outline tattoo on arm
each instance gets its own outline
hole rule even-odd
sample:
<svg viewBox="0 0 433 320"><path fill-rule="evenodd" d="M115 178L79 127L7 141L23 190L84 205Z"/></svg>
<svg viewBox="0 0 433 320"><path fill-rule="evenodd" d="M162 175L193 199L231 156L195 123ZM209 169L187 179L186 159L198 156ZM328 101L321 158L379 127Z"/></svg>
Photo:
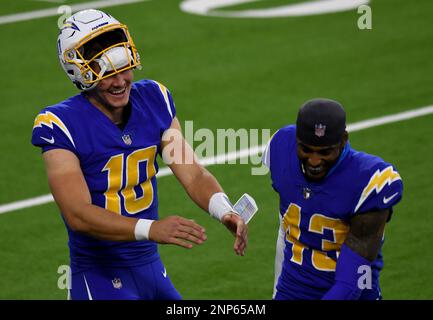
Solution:
<svg viewBox="0 0 433 320"><path fill-rule="evenodd" d="M355 216L350 220L350 230L345 240L345 244L357 253L370 261L374 261L378 254L386 222L389 214L389 210L381 210L383 211L369 212Z"/></svg>

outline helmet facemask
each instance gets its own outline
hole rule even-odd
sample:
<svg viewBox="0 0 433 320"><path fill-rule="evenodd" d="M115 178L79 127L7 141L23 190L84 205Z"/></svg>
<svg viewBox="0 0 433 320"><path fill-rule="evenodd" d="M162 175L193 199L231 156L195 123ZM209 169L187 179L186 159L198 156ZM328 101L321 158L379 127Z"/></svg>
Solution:
<svg viewBox="0 0 433 320"><path fill-rule="evenodd" d="M75 83L80 90L89 90L95 87L99 81L106 78L124 71L135 68L141 68L139 55L125 25L117 24L105 26L90 34L79 42L76 46L64 52L64 58L66 63L74 64L79 70L79 74Z"/></svg>

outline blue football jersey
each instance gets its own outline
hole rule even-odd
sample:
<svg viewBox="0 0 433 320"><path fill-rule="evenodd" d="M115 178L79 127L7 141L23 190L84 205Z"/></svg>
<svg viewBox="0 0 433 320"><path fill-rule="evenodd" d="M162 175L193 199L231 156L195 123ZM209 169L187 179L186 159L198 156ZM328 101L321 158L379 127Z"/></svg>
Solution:
<svg viewBox="0 0 433 320"><path fill-rule="evenodd" d="M158 171L156 156L161 153L161 138L165 130L169 128L176 112L172 98L168 90L156 81L144 80L133 83L130 94L131 114L124 128L120 129L103 113L89 102L83 93L74 96L58 104L43 109L35 119L32 136L33 145L41 147L43 152L58 148L69 150L75 154L79 160L86 182L91 194L92 204L124 216L157 220L158 216L158 205L156 175ZM150 241L122 242L103 241L71 230L65 220L69 236L70 259L73 271L78 272L85 270L96 264L115 267L135 266L152 262L159 258L156 243Z"/></svg>
<svg viewBox="0 0 433 320"><path fill-rule="evenodd" d="M402 197L403 185L400 175L392 165L375 156L354 150L347 144L337 162L321 182L312 182L305 179L297 156L296 127L292 125L281 129L274 134L263 155L263 161L270 169L273 189L279 194L280 232L276 260L276 291L290 292L288 297L296 299L320 299L334 284L336 263L342 245L349 230L350 220L353 216L367 212L388 209L392 212L392 207L398 203ZM372 264L372 289L364 289L360 299L371 297L372 290L380 295L379 280L379 273L383 266L382 255L380 251L378 256Z"/></svg>

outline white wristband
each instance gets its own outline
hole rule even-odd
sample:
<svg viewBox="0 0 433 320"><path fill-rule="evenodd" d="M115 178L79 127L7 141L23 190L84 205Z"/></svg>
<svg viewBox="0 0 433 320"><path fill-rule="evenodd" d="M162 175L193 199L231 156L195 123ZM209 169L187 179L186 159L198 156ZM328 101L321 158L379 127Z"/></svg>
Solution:
<svg viewBox="0 0 433 320"><path fill-rule="evenodd" d="M155 220L143 219L139 219L136 224L135 227L134 234L135 232L135 237L137 241L148 240L149 240L149 232L151 225L154 221Z"/></svg>
<svg viewBox="0 0 433 320"><path fill-rule="evenodd" d="M228 213L234 211L233 206L225 193L221 192L220 192L213 194L209 202L209 212L211 216L220 221L221 221L223 216Z"/></svg>

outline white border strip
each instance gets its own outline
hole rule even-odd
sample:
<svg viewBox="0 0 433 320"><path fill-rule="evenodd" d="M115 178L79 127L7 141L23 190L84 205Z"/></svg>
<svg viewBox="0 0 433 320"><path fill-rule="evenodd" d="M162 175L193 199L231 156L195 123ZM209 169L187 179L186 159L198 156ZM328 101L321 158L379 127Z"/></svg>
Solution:
<svg viewBox="0 0 433 320"><path fill-rule="evenodd" d="M60 15L58 12L58 7L39 10L20 13L2 16L0 16L0 25L5 24L17 22L37 19L47 17ZM102 1L95 1L83 3L72 5L70 5L72 12L93 8L94 9L128 4L142 2L151 0L104 0Z"/></svg>
<svg viewBox="0 0 433 320"><path fill-rule="evenodd" d="M391 123L407 120L431 114L433 114L433 105L391 115L375 118L354 123L347 126L347 130L350 132L354 132ZM265 144L247 149L243 149L213 157L201 159L200 162L203 166L208 166L216 164L223 164L231 160L241 159L252 155L256 155L264 150L266 144ZM53 202L54 200L51 194L48 194L37 197L2 205L0 205L0 214L48 203ZM157 175L158 178L172 174L170 168L166 167L160 169Z"/></svg>
<svg viewBox="0 0 433 320"><path fill-rule="evenodd" d="M33 198L28 199L10 203L9 204L1 205L0 208L0 214L6 213L8 212L30 207L36 206L52 202L55 200L51 194L46 194L48 195L44 195Z"/></svg>

